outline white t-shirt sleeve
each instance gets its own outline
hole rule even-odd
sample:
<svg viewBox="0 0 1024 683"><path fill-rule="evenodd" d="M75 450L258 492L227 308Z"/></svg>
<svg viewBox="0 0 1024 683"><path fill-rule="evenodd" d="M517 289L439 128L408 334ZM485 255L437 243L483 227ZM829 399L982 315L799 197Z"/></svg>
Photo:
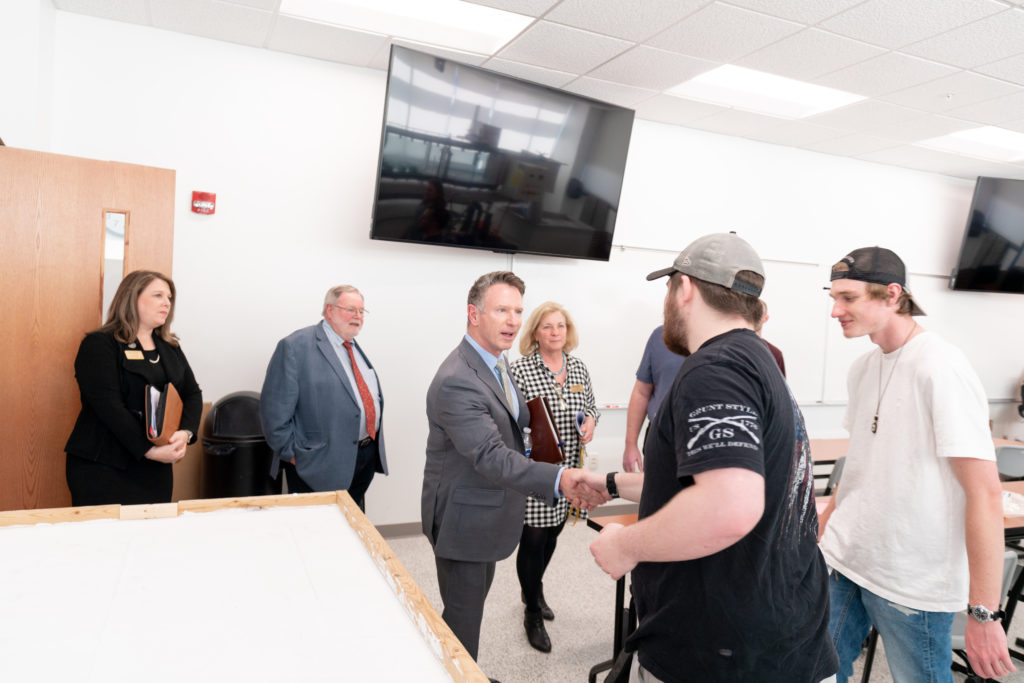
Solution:
<svg viewBox="0 0 1024 683"><path fill-rule="evenodd" d="M989 409L986 395L978 377L961 351L950 344L944 344L945 361L942 365L933 364L928 377L922 379L926 384L924 393L929 400L935 438L936 455L941 458L967 457L995 461L995 455L991 432L989 426Z"/></svg>

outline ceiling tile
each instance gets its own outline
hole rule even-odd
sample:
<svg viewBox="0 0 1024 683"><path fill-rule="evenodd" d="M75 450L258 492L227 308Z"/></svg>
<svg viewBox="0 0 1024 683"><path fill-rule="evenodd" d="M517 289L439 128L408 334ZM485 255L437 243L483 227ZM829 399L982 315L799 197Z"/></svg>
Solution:
<svg viewBox="0 0 1024 683"><path fill-rule="evenodd" d="M727 108L710 104L663 94L659 94L649 99L639 102L636 106L636 113L638 118L680 125L726 110Z"/></svg>
<svg viewBox="0 0 1024 683"><path fill-rule="evenodd" d="M358 31L330 25L316 23L288 16L280 16L275 23L267 46L271 49L309 57L338 62L366 66L388 41L386 36Z"/></svg>
<svg viewBox="0 0 1024 683"><path fill-rule="evenodd" d="M1005 122L1019 119L1024 112L1024 89L1019 89L1016 93L1006 96L996 98L973 104L951 109L945 112L950 116L991 125L999 125Z"/></svg>
<svg viewBox="0 0 1024 683"><path fill-rule="evenodd" d="M457 62L478 66L485 62L488 56L420 43L400 38L389 37L373 56L366 65L372 68L387 70L388 68L392 44L401 46Z"/></svg>
<svg viewBox="0 0 1024 683"><path fill-rule="evenodd" d="M543 17L547 20L607 35L634 41L643 41L710 2L710 0L647 0L625 4L620 0L564 0Z"/></svg>
<svg viewBox="0 0 1024 683"><path fill-rule="evenodd" d="M912 145L904 145L867 153L857 156L863 160L906 167L958 177L970 177L965 173L958 170L964 165L964 158L959 156Z"/></svg>
<svg viewBox="0 0 1024 683"><path fill-rule="evenodd" d="M777 118L735 109L728 109L719 113L692 121L687 127L713 132L744 137L751 137L778 126L784 120Z"/></svg>
<svg viewBox="0 0 1024 683"><path fill-rule="evenodd" d="M882 49L816 29L807 29L736 61L738 65L802 80L811 80L831 72L882 54Z"/></svg>
<svg viewBox="0 0 1024 683"><path fill-rule="evenodd" d="M760 134L758 139L776 144L801 147L835 138L849 135L849 131L817 125L803 121L787 121Z"/></svg>
<svg viewBox="0 0 1024 683"><path fill-rule="evenodd" d="M663 90L717 67L718 63L697 59L676 53L643 46L637 46L590 72L586 75L606 80L657 90Z"/></svg>
<svg viewBox="0 0 1024 683"><path fill-rule="evenodd" d="M631 108L637 103L656 95L656 91L634 87L587 77L582 77L566 85L563 89L602 101L611 103Z"/></svg>
<svg viewBox="0 0 1024 683"><path fill-rule="evenodd" d="M150 20L146 3L135 0L54 0L54 6L58 9L113 20L139 24L150 25Z"/></svg>
<svg viewBox="0 0 1024 683"><path fill-rule="evenodd" d="M723 62L728 62L802 30L802 25L755 12L733 7L716 2L690 16L647 41L649 45L699 58Z"/></svg>
<svg viewBox="0 0 1024 683"><path fill-rule="evenodd" d="M863 1L864 0L818 0L811 2L804 0L728 0L731 4L740 6L782 18L806 24L814 24Z"/></svg>
<svg viewBox="0 0 1024 683"><path fill-rule="evenodd" d="M861 132L868 131L881 125L921 117L921 112L876 100L865 100L834 110L803 119L811 123Z"/></svg>
<svg viewBox="0 0 1024 683"><path fill-rule="evenodd" d="M560 88L578 76L574 74L496 58L491 58L483 64L485 68L533 82L539 83L553 87Z"/></svg>
<svg viewBox="0 0 1024 683"><path fill-rule="evenodd" d="M973 68L972 70L988 75L1005 80L1024 85L1024 54L1019 55Z"/></svg>
<svg viewBox="0 0 1024 683"><path fill-rule="evenodd" d="M912 142L940 136L967 129L977 127L972 122L935 114L929 114L922 117L902 120L888 120L878 125L867 128L870 134L903 142Z"/></svg>
<svg viewBox="0 0 1024 683"><path fill-rule="evenodd" d="M941 62L969 68L1001 60L1024 53L1024 9L1009 9L1003 12L904 48L906 52Z"/></svg>
<svg viewBox="0 0 1024 683"><path fill-rule="evenodd" d="M1014 93L1019 87L994 79L964 71L882 96L878 99L927 111L942 112L955 108Z"/></svg>
<svg viewBox="0 0 1024 683"><path fill-rule="evenodd" d="M884 47L897 48L950 30L970 22L1004 10L1006 6L992 0L957 0L953 2L945 0L938 2L934 0L870 0L822 22L820 26L836 33Z"/></svg>
<svg viewBox="0 0 1024 683"><path fill-rule="evenodd" d="M578 74L585 73L631 47L629 42L544 21L540 21L530 27L497 54L501 58Z"/></svg>
<svg viewBox="0 0 1024 683"><path fill-rule="evenodd" d="M248 7L270 11L277 11L281 0L222 0L225 2L232 4L242 5Z"/></svg>
<svg viewBox="0 0 1024 683"><path fill-rule="evenodd" d="M463 0L463 1L495 8L530 16L537 17L541 16L560 0Z"/></svg>
<svg viewBox="0 0 1024 683"><path fill-rule="evenodd" d="M230 42L263 47L274 18L272 13L214 0L149 0L152 22L154 27Z"/></svg>
<svg viewBox="0 0 1024 683"><path fill-rule="evenodd" d="M855 133L810 144L803 146L807 149L820 152L844 156L855 156L897 146L900 144L893 140L860 133Z"/></svg>
<svg viewBox="0 0 1024 683"><path fill-rule="evenodd" d="M1012 121L1008 121L1001 124L1000 127L1019 132L1024 132L1024 118L1019 118Z"/></svg>
<svg viewBox="0 0 1024 683"><path fill-rule="evenodd" d="M895 52L889 52L823 76L814 82L818 84L871 97L891 92L929 81L956 72L955 68Z"/></svg>

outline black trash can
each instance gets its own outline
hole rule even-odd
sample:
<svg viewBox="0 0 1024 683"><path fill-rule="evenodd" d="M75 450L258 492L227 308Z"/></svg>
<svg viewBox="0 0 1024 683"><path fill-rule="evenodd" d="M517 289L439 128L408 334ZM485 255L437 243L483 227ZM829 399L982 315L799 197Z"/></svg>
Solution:
<svg viewBox="0 0 1024 683"><path fill-rule="evenodd" d="M206 419L203 437L202 494L203 498L214 498L281 494L283 477L279 474L276 480L269 476L272 452L263 435L259 413L260 394L250 391L241 391L224 396L211 407Z"/></svg>

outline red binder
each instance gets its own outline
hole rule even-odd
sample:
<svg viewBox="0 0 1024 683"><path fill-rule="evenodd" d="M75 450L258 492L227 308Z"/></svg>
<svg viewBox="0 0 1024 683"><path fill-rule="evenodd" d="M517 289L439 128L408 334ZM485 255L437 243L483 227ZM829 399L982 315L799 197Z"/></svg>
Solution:
<svg viewBox="0 0 1024 683"><path fill-rule="evenodd" d="M559 435L546 397L538 396L526 402L530 412L530 429L533 443L531 457L535 461L559 464L564 461L563 443Z"/></svg>

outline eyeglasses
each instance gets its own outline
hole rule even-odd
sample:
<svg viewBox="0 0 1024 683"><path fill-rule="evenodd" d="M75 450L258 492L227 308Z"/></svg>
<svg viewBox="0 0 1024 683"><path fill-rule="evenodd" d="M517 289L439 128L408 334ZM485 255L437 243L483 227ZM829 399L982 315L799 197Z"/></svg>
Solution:
<svg viewBox="0 0 1024 683"><path fill-rule="evenodd" d="M369 315L369 311L364 308L356 308L333 305L336 308L342 311L350 316L354 316L358 315L362 317Z"/></svg>

